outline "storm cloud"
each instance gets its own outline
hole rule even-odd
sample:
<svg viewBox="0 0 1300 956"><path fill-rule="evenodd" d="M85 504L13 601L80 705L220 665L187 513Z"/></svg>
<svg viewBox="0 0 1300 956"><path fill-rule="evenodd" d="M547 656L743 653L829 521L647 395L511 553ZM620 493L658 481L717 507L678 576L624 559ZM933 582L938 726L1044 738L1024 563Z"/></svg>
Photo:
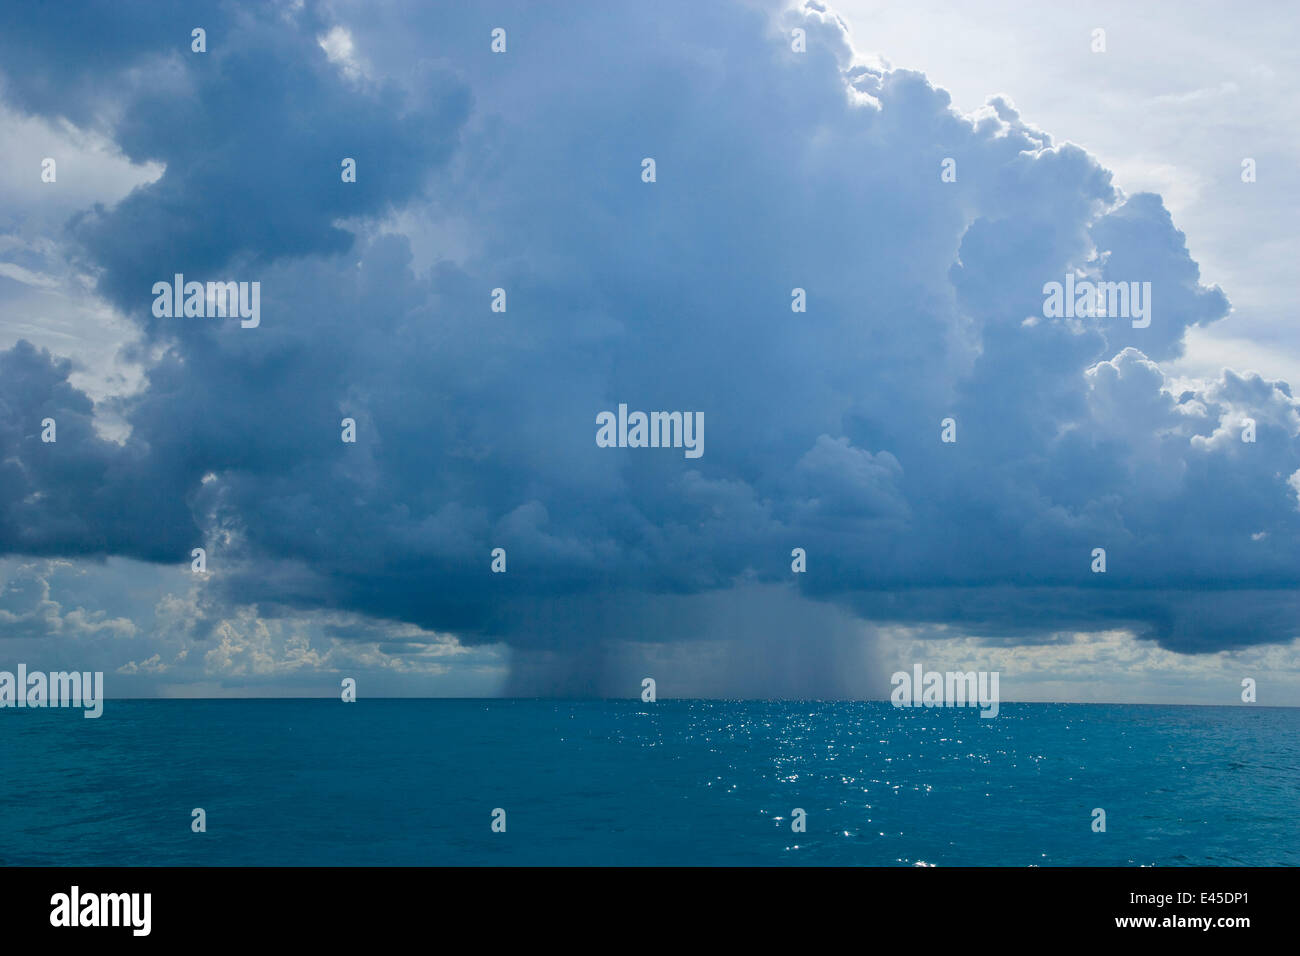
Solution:
<svg viewBox="0 0 1300 956"><path fill-rule="evenodd" d="M1288 384L1226 370L1218 381L1184 388L1160 368L1181 355L1186 331L1228 318L1226 293L1206 284L1159 195L1124 193L1091 155L1026 122L1006 95L965 116L924 75L859 57L833 12L741 3L427 9L423 4L216 5L187 15L92 5L94 25L12 9L0 21L0 66L10 107L102 129L131 161L165 168L115 205L82 209L55 239L96 277L98 294L137 325L145 387L119 402L131 434L119 444L95 433L92 400L69 383L70 363L23 342L0 354L0 553L184 563L199 545L217 570L207 599L276 614L340 611L512 646L538 679L516 678L516 690L604 692L615 679L607 648L624 641L683 642L721 633L758 653L797 627L798 607L775 599L771 616L744 613L756 589L792 588L838 647L844 613L874 624L952 624L964 633L1031 643L1063 629L1131 631L1187 654L1290 640L1298 634L1300 414ZM706 454L596 446L596 414L619 406L700 411L707 425ZM261 282L261 323L153 316L151 285L173 277ZM1151 284L1150 326L1110 317L1045 318L1043 285L1066 277ZM207 25L208 53L189 52L193 25ZM508 573L490 573L490 551L506 548ZM492 54L489 32L505 27L509 51ZM39 440L44 417L58 420L58 443ZM808 573L791 573L791 549L805 549ZM356 184L340 181L342 158L357 160ZM356 444L339 441L343 417L356 420ZM1106 549L1106 574L1092 573L1094 548ZM792 50L792 29L807 32L807 52ZM805 290L806 312L791 311L793 289Z"/></svg>

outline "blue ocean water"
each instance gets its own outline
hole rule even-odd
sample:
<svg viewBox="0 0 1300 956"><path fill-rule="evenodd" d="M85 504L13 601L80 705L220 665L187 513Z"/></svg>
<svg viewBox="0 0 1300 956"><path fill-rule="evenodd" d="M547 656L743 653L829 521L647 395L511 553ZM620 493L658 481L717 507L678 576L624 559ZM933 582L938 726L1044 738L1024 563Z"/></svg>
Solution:
<svg viewBox="0 0 1300 956"><path fill-rule="evenodd" d="M0 710L0 863L35 865L438 865L442 864L1227 865L1300 865L1300 708L1005 704L994 720L967 709L896 709L883 702L562 701L546 700L363 700L349 704L334 700L109 700L100 720L86 720L78 710ZM206 810L207 833L191 833L191 809ZM1094 807L1106 809L1107 832L1091 832ZM491 832L491 812L506 809L506 833ZM794 807L806 810L806 833L791 832Z"/></svg>

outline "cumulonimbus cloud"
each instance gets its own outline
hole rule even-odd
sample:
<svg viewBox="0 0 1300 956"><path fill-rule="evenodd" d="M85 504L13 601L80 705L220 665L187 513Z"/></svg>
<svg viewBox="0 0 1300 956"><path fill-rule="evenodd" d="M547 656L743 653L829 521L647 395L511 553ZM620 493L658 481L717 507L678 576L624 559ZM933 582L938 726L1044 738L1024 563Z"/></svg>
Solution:
<svg viewBox="0 0 1300 956"><path fill-rule="evenodd" d="M100 441L63 362L23 344L0 355L0 551L51 555L116 554L177 563L208 541L228 598L276 609L333 608L548 652L621 636L604 597L629 592L628 614L662 596L726 592L741 582L786 582L873 621L952 622L971 633L1025 638L1060 629L1128 627L1177 651L1206 651L1296 636L1298 411L1288 385L1230 372L1201 389L1174 389L1158 364L1180 356L1186 330L1227 317L1226 295L1206 285L1158 195L1124 195L1093 157L1024 121L1006 96L965 117L921 74L856 59L843 25L827 10L693 4L501 11L509 52L494 56L478 15L405 7L374 17L342 4L333 23L318 9L215 14L205 57L154 33L99 64L59 74L57 34L11 21L0 46L47 49L6 76L6 95L20 108L105 123L129 158L166 164L164 174L112 207L85 210L61 238L100 274L100 292L137 323L151 348L146 389L128 403L129 441ZM261 281L262 326L152 316L151 284L176 274ZM596 447L595 415L618 406L703 412L706 453ZM1044 284L1063 279L1150 283L1151 320L1045 317ZM338 68L317 39L341 23L381 79ZM39 442L39 421L59 418L58 446ZM343 156L358 157L357 184L339 181ZM492 548L508 550L508 573L489 572ZM808 573L792 576L790 551L806 549ZM357 421L357 443L340 443L342 417ZM1092 573L1093 549L1107 550L1106 574ZM507 290L507 311L490 310L495 288ZM806 31L807 52L792 50L792 29ZM791 311L792 289L804 289L806 312ZM957 441L941 442L941 421L952 418ZM655 182L642 181L643 159L655 159Z"/></svg>

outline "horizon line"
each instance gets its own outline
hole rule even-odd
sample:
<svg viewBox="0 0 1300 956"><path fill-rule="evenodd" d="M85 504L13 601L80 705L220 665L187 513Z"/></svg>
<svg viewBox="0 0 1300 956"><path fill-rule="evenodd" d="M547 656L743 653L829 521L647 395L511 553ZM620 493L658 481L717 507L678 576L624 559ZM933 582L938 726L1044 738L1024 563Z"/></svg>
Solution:
<svg viewBox="0 0 1300 956"><path fill-rule="evenodd" d="M974 708L942 705L895 707L888 698L710 697L660 697L653 703L670 702L783 703L882 703L898 710L960 710ZM608 702L651 703L641 701L639 697L566 696L527 696L523 695L477 696L442 695L416 696L394 695L375 695L348 702L353 703L362 700L420 701L505 701ZM1014 704L1156 707L1195 707L1300 709L1300 704L1224 703L1191 702L1042 700L1000 700L999 705ZM137 696L105 697L104 701L254 701L288 701L305 700L340 701L337 694L328 695L166 696ZM51 709L35 707L26 709Z"/></svg>

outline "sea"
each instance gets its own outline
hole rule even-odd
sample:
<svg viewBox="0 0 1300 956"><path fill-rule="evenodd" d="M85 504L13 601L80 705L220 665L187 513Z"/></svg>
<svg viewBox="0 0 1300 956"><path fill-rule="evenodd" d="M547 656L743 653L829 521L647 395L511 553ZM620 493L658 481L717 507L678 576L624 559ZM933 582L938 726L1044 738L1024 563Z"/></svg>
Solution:
<svg viewBox="0 0 1300 956"><path fill-rule="evenodd" d="M993 720L967 708L897 709L887 702L678 700L362 699L348 704L337 699L107 700L102 717L88 720L76 709L0 710L0 865L387 866L493 865L706 866L1221 866L1300 865L1300 708L1004 703Z"/></svg>

